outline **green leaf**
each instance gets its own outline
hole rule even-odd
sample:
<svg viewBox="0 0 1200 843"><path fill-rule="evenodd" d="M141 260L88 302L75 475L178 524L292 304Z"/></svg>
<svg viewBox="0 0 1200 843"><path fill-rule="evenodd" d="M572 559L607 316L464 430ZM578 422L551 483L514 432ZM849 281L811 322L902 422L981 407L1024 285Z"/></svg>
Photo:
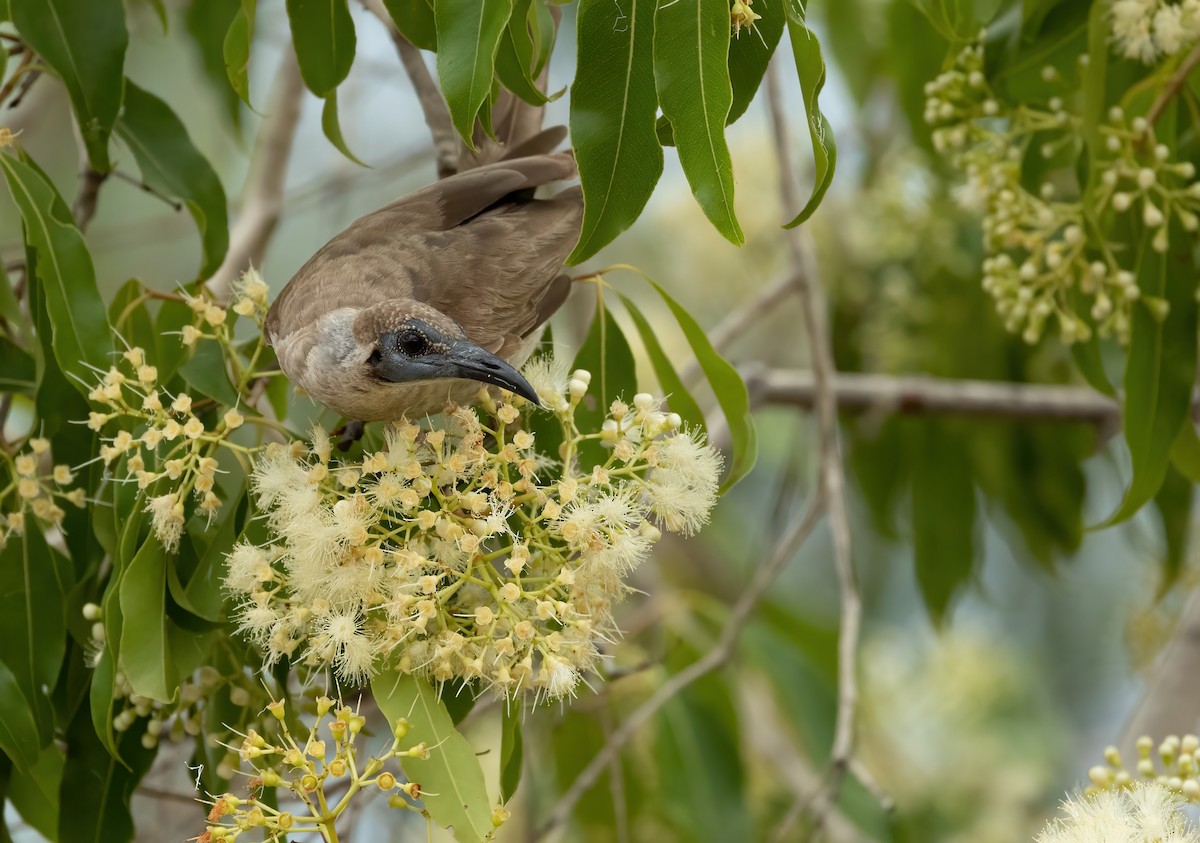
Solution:
<svg viewBox="0 0 1200 843"><path fill-rule="evenodd" d="M682 167L697 201L717 230L733 243L741 245L745 238L735 215L732 161L723 131L733 101L728 65L730 38L730 9L727 0L676 0L659 5L654 21L653 63L657 95L664 114L671 124Z"/></svg>
<svg viewBox="0 0 1200 843"><path fill-rule="evenodd" d="M121 760L110 753L97 737L86 711L80 711L70 724L66 734L67 752L62 781L62 793L72 797L63 800L58 829L58 843L127 843L134 838L134 826L129 804L135 788L149 768L158 750L143 748L140 732L133 730L122 733L119 746Z"/></svg>
<svg viewBox="0 0 1200 843"><path fill-rule="evenodd" d="M502 722L500 772L501 802L507 803L514 795L519 785L523 767L523 739L520 721L520 708L504 705L502 709Z"/></svg>
<svg viewBox="0 0 1200 843"><path fill-rule="evenodd" d="M14 807L25 821L50 841L59 841L58 829L60 810L60 794L64 771L64 757L62 751L52 743L44 749L26 774L13 777L10 784L8 796Z"/></svg>
<svg viewBox="0 0 1200 843"><path fill-rule="evenodd" d="M124 60L128 42L122 0L12 0L11 7L14 22L22 38L62 80L70 96L91 165L97 171L107 173L110 168L108 141L121 104Z"/></svg>
<svg viewBox="0 0 1200 843"><path fill-rule="evenodd" d="M578 165L585 204L580 239L567 261L576 265L592 255L626 229L639 217L663 171L663 156L655 128L658 105L653 73L654 0L580 0L577 16L577 72L571 88L570 133Z"/></svg>
<svg viewBox="0 0 1200 843"><path fill-rule="evenodd" d="M767 4L759 3L754 10L762 16L751 31L744 31L730 42L729 50L728 73L732 90L732 103L727 119L727 125L731 124L744 114L758 91L772 56L781 38L785 23L786 13L780 0L769 0Z"/></svg>
<svg viewBox="0 0 1200 843"><path fill-rule="evenodd" d="M529 20L532 0L515 0L509 22L502 34L496 58L496 73L506 88L526 102L536 106L542 105L551 100L537 87L534 69L534 47Z"/></svg>
<svg viewBox="0 0 1200 843"><path fill-rule="evenodd" d="M0 748L22 774L38 761L40 751L39 730L37 721L27 699L21 689L17 679L6 663L0 661Z"/></svg>
<svg viewBox="0 0 1200 843"><path fill-rule="evenodd" d="M226 254L229 238L226 196L217 173L192 142L184 125L165 102L128 81L123 112L117 124L117 132L133 153L146 184L167 195L183 201L197 224L203 247L203 256L197 278L207 278L217 270Z"/></svg>
<svg viewBox="0 0 1200 843"><path fill-rule="evenodd" d="M174 698L176 673L172 660L168 637L168 620L166 610L166 580L167 554L159 540L153 537L144 542L122 575L119 585L119 599L123 622L120 641L120 653L122 666L134 691L155 700L166 702Z"/></svg>
<svg viewBox="0 0 1200 843"><path fill-rule="evenodd" d="M438 77L454 124L466 144L473 149L473 135L476 118L491 95L496 57L501 38L512 12L512 0L435 0L434 7L438 43L437 64ZM485 129L490 129L489 123L485 122Z"/></svg>
<svg viewBox="0 0 1200 843"><path fill-rule="evenodd" d="M397 28L406 39L421 49L432 51L437 50L437 35L432 0L383 0L384 4Z"/></svg>
<svg viewBox="0 0 1200 843"><path fill-rule="evenodd" d="M593 375L588 393L576 411L576 424L580 430L600 430L612 402L620 397L629 402L637 391L635 360L626 338L604 302L602 290L598 285L597 310L588 334L574 361L573 369L585 369ZM585 471L606 460L608 453L596 440L588 440L579 444L579 459Z"/></svg>
<svg viewBox="0 0 1200 843"><path fill-rule="evenodd" d="M35 361L31 355L5 337L0 335L0 392L32 395L37 386Z"/></svg>
<svg viewBox="0 0 1200 843"><path fill-rule="evenodd" d="M37 255L36 274L44 289L46 307L52 328L55 355L63 371L86 379L92 377L83 363L107 369L111 344L104 306L96 286L94 267L83 237L68 216L64 219L65 206L51 184L35 169L23 161L6 154L0 156L0 162L11 193L25 224L27 241ZM90 390L75 380L73 385L85 395Z"/></svg>
<svg viewBox="0 0 1200 843"><path fill-rule="evenodd" d="M433 820L443 827L452 827L455 839L461 843L477 843L486 839L492 832L490 802L479 761L467 740L454 729L450 716L434 690L427 681L385 669L372 681L372 690L377 703L389 722L394 724L401 718L408 718L410 729L403 743L404 749L423 741L430 749L430 759L405 758L400 761L409 780L420 783L423 802Z"/></svg>
<svg viewBox="0 0 1200 843"><path fill-rule="evenodd" d="M339 121L337 91L335 90L326 96L322 112L321 123L324 134L337 150L354 163L365 167L367 166L350 151L343 137Z"/></svg>
<svg viewBox="0 0 1200 843"><path fill-rule="evenodd" d="M1178 215L1171 215L1170 252L1161 255L1150 246L1154 231L1144 231L1138 253L1137 276L1142 299L1133 309L1129 354L1125 377L1124 423L1126 440L1130 450L1133 476L1122 504L1104 525L1111 525L1128 519L1158 491L1166 474L1171 449L1189 416L1197 362L1197 305L1194 293L1196 272L1191 237L1178 222ZM1157 318L1144 302L1151 297L1166 301L1170 309L1164 318Z"/></svg>
<svg viewBox="0 0 1200 843"><path fill-rule="evenodd" d="M1170 457L1172 465L1191 482L1200 484L1200 437L1197 433L1194 423L1185 422L1171 448Z"/></svg>
<svg viewBox="0 0 1200 843"><path fill-rule="evenodd" d="M707 430L703 413L683 382L662 347L654 330L645 316L630 298L622 295L622 300L640 335L670 409L679 415L687 426Z"/></svg>
<svg viewBox="0 0 1200 843"><path fill-rule="evenodd" d="M256 13L256 0L241 0L241 7L234 17L225 36L222 49L224 63L230 84L244 103L250 107L248 67L253 36Z"/></svg>
<svg viewBox="0 0 1200 843"><path fill-rule="evenodd" d="M241 0L190 0L184 20L191 42L198 52L206 79L223 106L226 115L236 130L241 128L240 96L231 83L224 56L224 43L230 27L242 8Z"/></svg>
<svg viewBox="0 0 1200 843"><path fill-rule="evenodd" d="M37 722L42 746L49 740L53 724L53 716L45 690L55 688L66 649L67 631L65 613L66 598L70 587L68 562L58 552L49 546L32 517L28 515L23 537L10 536L4 548L0 550L0 659L9 669Z"/></svg>
<svg viewBox="0 0 1200 843"><path fill-rule="evenodd" d="M228 371L218 343L211 340L202 340L197 342L191 358L179 369L179 373L187 384L203 396L211 397L228 406L235 406L238 402L237 392L230 380Z"/></svg>
<svg viewBox="0 0 1200 843"><path fill-rule="evenodd" d="M793 4L789 3L787 14L788 31L802 93L814 157L814 186L809 200L797 216L784 227L791 228L803 223L816 211L832 181L836 166L837 150L832 128L819 106L818 99L826 79L826 69L817 37L807 26Z"/></svg>
<svg viewBox="0 0 1200 843"><path fill-rule="evenodd" d="M736 369L715 350L704 330L684 308L660 286L650 278L643 276L665 301L683 332L714 394L729 427L732 446L732 456L730 470L721 488L723 494L751 471L757 459L757 436L746 386Z"/></svg>
<svg viewBox="0 0 1200 843"><path fill-rule="evenodd" d="M944 618L952 598L970 578L974 569L975 490L967 450L961 436L943 424L920 421L921 429L917 439L922 455L913 467L912 492L912 511L914 559L918 584L930 615L938 623Z"/></svg>
<svg viewBox="0 0 1200 843"><path fill-rule="evenodd" d="M1191 528L1195 485L1178 470L1169 467L1162 485L1154 497L1154 504L1161 520L1165 542L1162 579L1159 588L1159 595L1165 593L1177 580L1186 560Z"/></svg>
<svg viewBox="0 0 1200 843"><path fill-rule="evenodd" d="M356 36L347 0L287 0L286 5L295 50L303 80L312 92L323 98L329 95L347 76L352 65L356 49Z"/></svg>

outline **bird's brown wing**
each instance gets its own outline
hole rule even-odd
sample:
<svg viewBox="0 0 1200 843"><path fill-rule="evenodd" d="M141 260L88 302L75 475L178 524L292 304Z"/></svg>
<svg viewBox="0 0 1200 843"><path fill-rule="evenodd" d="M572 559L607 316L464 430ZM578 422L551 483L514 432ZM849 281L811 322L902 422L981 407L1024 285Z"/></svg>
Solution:
<svg viewBox="0 0 1200 843"><path fill-rule="evenodd" d="M413 298L431 304L462 325L472 340L498 353L545 321L549 303L562 303L562 282L557 281L564 261L577 239L582 212L582 196L576 187L547 200L531 199L534 188L575 176L574 160L569 151L508 160L452 176L357 220L327 244L303 266L272 305L266 326L269 338L279 338L314 323L322 315L343 307L365 308L390 299Z"/></svg>

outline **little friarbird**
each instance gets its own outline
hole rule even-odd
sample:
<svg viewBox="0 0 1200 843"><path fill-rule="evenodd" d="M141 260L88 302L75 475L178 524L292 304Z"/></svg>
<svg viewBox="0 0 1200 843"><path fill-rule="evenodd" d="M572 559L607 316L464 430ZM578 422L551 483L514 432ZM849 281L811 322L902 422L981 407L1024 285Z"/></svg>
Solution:
<svg viewBox="0 0 1200 843"><path fill-rule="evenodd" d="M576 176L573 154L566 150L512 157L452 175L361 218L327 243L297 272L271 306L265 324L267 340L275 349L284 374L313 398L351 420L366 421L421 417L453 403L468 403L484 382L538 402L535 391L516 369L534 350L545 322L565 300L572 281L563 271L566 258L578 239L582 215L582 194L573 186L545 199L533 194L540 187Z"/></svg>

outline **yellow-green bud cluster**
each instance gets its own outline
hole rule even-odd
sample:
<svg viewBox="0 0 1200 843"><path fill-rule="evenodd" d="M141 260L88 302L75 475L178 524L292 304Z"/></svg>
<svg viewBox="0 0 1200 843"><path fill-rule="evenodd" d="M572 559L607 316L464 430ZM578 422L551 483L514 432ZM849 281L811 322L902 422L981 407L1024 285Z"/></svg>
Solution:
<svg viewBox="0 0 1200 843"><path fill-rule="evenodd" d="M70 467L64 464L51 464L50 443L46 438L32 437L26 444L29 449L14 456L0 449L0 548L4 547L11 536L24 536L30 517L47 527L60 526L66 514L65 503L80 508L86 506L85 488L72 486L76 478Z"/></svg>

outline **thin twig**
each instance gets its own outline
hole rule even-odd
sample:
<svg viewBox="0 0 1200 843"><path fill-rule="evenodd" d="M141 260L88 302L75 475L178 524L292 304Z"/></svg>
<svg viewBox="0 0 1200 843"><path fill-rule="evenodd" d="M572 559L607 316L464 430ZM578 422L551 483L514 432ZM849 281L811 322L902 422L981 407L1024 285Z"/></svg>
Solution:
<svg viewBox="0 0 1200 843"><path fill-rule="evenodd" d="M72 120L80 164L79 187L72 206L72 216L79 231L85 232L96 212L99 192L108 175L95 169L90 162L87 149L77 122Z"/></svg>
<svg viewBox="0 0 1200 843"><path fill-rule="evenodd" d="M364 7L378 18L388 30L417 97L432 137L439 179L457 173L459 148L457 136L446 103L436 82L431 75L420 50L405 38L396 26L381 0L362 0Z"/></svg>
<svg viewBox="0 0 1200 843"><path fill-rule="evenodd" d="M23 54L21 61L7 81L0 89L0 104L6 102L20 83L27 73L31 72L30 65L34 62L34 52L30 51Z"/></svg>
<svg viewBox="0 0 1200 843"><path fill-rule="evenodd" d="M267 114L256 139L242 200L241 213L231 232L230 247L220 267L207 283L209 291L219 299L225 298L234 280L250 266L261 265L269 242L277 226L283 206L283 193L296 130L299 122L304 85L294 51L286 49L274 82Z"/></svg>
<svg viewBox="0 0 1200 843"><path fill-rule="evenodd" d="M159 191L142 180L129 175L120 171L114 169L109 175L123 181L136 187L173 208L177 212L182 211L184 207L183 203L173 199Z"/></svg>
<svg viewBox="0 0 1200 843"><path fill-rule="evenodd" d="M813 802L813 814L818 828L829 806L835 802L854 749L857 700L857 652L861 623L862 605L853 567L850 524L845 501L845 478L839 442L837 399L834 389L836 370L828 331L825 301L806 228L789 229L785 238L795 269L811 360L820 446L820 486L828 507L834 562L839 583L840 613L838 648L838 689L834 736L827 775ZM772 134L780 170L781 197L786 215L801 206L788 157L787 124L775 66L770 66L766 79Z"/></svg>
<svg viewBox="0 0 1200 843"><path fill-rule="evenodd" d="M1169 80L1147 113L1146 119L1151 126L1160 118L1169 103L1185 86L1190 75L1200 62L1200 44L1196 44L1192 49Z"/></svg>
<svg viewBox="0 0 1200 843"><path fill-rule="evenodd" d="M769 560L757 570L754 577L739 599L714 648L662 684L651 697L634 710L610 735L601 749L582 770L554 806L548 819L532 838L538 841L565 823L570 817L577 803L599 778L637 731L665 705L696 681L724 664L733 654L741 633L764 595L818 523L823 509L823 499L818 491L811 499L803 516L793 522L788 530L778 541Z"/></svg>

